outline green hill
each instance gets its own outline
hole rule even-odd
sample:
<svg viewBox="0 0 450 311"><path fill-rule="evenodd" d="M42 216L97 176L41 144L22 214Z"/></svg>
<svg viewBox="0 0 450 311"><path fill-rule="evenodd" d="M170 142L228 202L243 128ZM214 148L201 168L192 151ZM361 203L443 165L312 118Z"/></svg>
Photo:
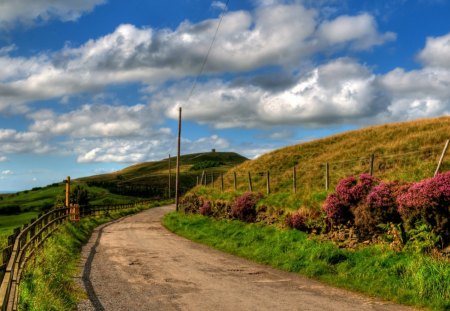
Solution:
<svg viewBox="0 0 450 311"><path fill-rule="evenodd" d="M325 183L326 163L329 162L330 190L331 192L339 180L350 175L357 175L369 171L371 154L374 154L373 172L376 177L386 180L416 181L433 175L446 140L450 138L450 117L439 118L381 125L348 132L317 140L287 147L268 153L254 160L247 161L229 171L225 176L225 182L226 194L220 194L220 191L206 188L199 190L202 195L229 198L234 189L233 173L236 173L238 192L248 191L248 172L250 172L254 191L266 193L267 172L270 171L270 180L271 194L263 201L268 205L297 209L302 206L319 208L326 196ZM297 176L297 193L293 195L293 169L295 165ZM440 171L450 170L450 154L445 159Z"/></svg>
<svg viewBox="0 0 450 311"><path fill-rule="evenodd" d="M113 173L81 178L72 180L73 185L79 184L87 186L92 204L121 203L147 198L168 196L168 158L159 161L139 163ZM54 206L57 201L64 202L65 183L61 182L43 187L38 187L12 194L0 194L0 215L15 214L22 212L34 211L36 212L48 209ZM195 167L213 166L217 172L225 172L235 165L245 162L246 158L238 154L229 152L208 152L181 156L181 172L180 189L184 192L195 186L197 177L201 174L203 168L195 169ZM172 197L175 190L175 176L176 158L171 158L172 174Z"/></svg>
<svg viewBox="0 0 450 311"><path fill-rule="evenodd" d="M141 163L134 165L113 173L93 176L79 179L78 181L83 182L91 186L101 187L108 190L112 193L148 197L167 197L169 194L168 190L169 182L169 158L158 161ZM203 170L214 170L216 174L224 173L233 167L247 160L246 158L236 153L228 152L208 152L206 153L200 153L184 155L180 157L180 191L183 193L195 186L197 182L197 177L201 177ZM173 198L175 191L175 179L176 157L170 158L171 176L171 192L170 194Z"/></svg>

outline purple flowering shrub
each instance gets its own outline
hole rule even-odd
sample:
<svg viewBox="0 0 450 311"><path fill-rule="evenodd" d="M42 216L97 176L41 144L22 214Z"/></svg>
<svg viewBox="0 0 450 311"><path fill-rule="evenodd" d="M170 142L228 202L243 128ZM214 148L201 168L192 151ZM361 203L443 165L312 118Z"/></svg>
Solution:
<svg viewBox="0 0 450 311"><path fill-rule="evenodd" d="M236 219L247 222L254 222L256 218L257 211L256 210L256 205L258 201L262 198L262 195L249 192L247 192L242 195L236 198L231 208L230 214L231 218Z"/></svg>
<svg viewBox="0 0 450 311"><path fill-rule="evenodd" d="M417 226L426 225L432 228L433 233L441 237L445 246L450 240L450 171L415 183L406 184L382 182L366 174L361 175L358 181L355 177L349 177L340 181L336 188L336 193L329 195L323 205L323 209L329 222L334 225L351 223L359 229L359 234L364 235L376 233L380 224L393 223L403 223L407 232L413 232Z"/></svg>
<svg viewBox="0 0 450 311"><path fill-rule="evenodd" d="M323 209L331 223L335 225L342 224L353 223L354 217L352 210L362 201L376 184L377 184L378 180L368 174L361 174L358 180L352 176L342 179L336 187L336 193L328 196L323 206Z"/></svg>
<svg viewBox="0 0 450 311"><path fill-rule="evenodd" d="M343 203L337 194L330 194L325 201L323 208L328 220L333 224L345 224L353 219L352 215L350 211L350 206Z"/></svg>
<svg viewBox="0 0 450 311"><path fill-rule="evenodd" d="M288 227L291 228L303 231L305 231L308 229L306 224L308 219L306 214L301 211L297 211L295 212L287 215L285 219L285 222Z"/></svg>
<svg viewBox="0 0 450 311"><path fill-rule="evenodd" d="M396 191L400 184L396 183L390 183L380 182L378 185L374 186L361 203L353 210L355 226L359 229L361 234L370 234L379 231L378 225L388 223L400 223L400 214L397 212Z"/></svg>
<svg viewBox="0 0 450 311"><path fill-rule="evenodd" d="M205 201L201 207L199 209L199 214L203 215L204 216L211 216L213 214L212 207L212 203L209 201Z"/></svg>
<svg viewBox="0 0 450 311"><path fill-rule="evenodd" d="M413 229L417 223L421 223L429 225L433 228L433 232L442 237L445 242L450 242L450 172L446 172L435 177L426 179L416 183L411 184L408 188L404 190L397 196L398 210L407 229Z"/></svg>

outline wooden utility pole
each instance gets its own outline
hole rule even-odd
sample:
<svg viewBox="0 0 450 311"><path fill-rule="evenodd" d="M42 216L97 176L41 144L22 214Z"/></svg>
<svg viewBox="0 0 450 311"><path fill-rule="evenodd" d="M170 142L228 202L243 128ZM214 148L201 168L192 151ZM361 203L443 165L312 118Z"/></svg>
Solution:
<svg viewBox="0 0 450 311"><path fill-rule="evenodd" d="M169 153L169 165L168 163L169 168L168 183L168 190L169 194L168 196L170 200L171 196L171 157Z"/></svg>
<svg viewBox="0 0 450 311"><path fill-rule="evenodd" d="M179 107L179 112L178 131L177 151L177 157L176 176L176 187L175 200L176 210L178 213L179 209L179 188L180 176L179 178L180 170L180 157L181 137L181 125L182 109L183 108Z"/></svg>
<svg viewBox="0 0 450 311"><path fill-rule="evenodd" d="M435 171L434 176L436 176L437 175L439 171L443 160L448 148L449 144L449 140L447 140L445 144L444 148L441 155L440 160L439 159L438 165Z"/></svg>
<svg viewBox="0 0 450 311"><path fill-rule="evenodd" d="M267 186L267 194L270 194L270 173L271 172L267 171L267 182L266 180Z"/></svg>
<svg viewBox="0 0 450 311"><path fill-rule="evenodd" d="M70 207L70 176L67 176L66 181L66 200L65 204L67 208Z"/></svg>
<svg viewBox="0 0 450 311"><path fill-rule="evenodd" d="M233 172L234 182L234 191L237 191L237 179L236 172Z"/></svg>
<svg viewBox="0 0 450 311"><path fill-rule="evenodd" d="M221 192L225 191L224 190L224 180L223 173L221 173Z"/></svg>
<svg viewBox="0 0 450 311"><path fill-rule="evenodd" d="M249 191L252 192L253 190L251 177L251 173L249 171L248 173L248 181Z"/></svg>
<svg viewBox="0 0 450 311"><path fill-rule="evenodd" d="M326 162L326 166L325 179L325 188L328 192L329 188L330 175L329 172L329 164L330 163Z"/></svg>
<svg viewBox="0 0 450 311"><path fill-rule="evenodd" d="M214 173L215 172L211 171L211 183L213 189L214 187Z"/></svg>

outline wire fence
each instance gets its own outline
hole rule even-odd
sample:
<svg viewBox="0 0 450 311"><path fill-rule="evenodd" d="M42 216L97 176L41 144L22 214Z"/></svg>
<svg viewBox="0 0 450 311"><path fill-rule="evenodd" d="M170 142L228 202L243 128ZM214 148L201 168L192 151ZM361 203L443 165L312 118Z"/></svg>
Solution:
<svg viewBox="0 0 450 311"><path fill-rule="evenodd" d="M301 191L327 191L335 187L340 180L346 177L366 173L384 180L393 180L414 181L433 176L434 171L450 169L449 164L442 161L447 149L447 143L444 150L438 146L418 148L390 154L382 153L370 154L364 157L356 157L325 162L310 161L300 162L291 167L282 166L277 168L278 163L273 163L264 169L235 169L225 173L212 169L203 171L197 178L196 184L224 191L254 191L272 193L290 191L294 193ZM320 156L317 154L309 154L312 158Z"/></svg>

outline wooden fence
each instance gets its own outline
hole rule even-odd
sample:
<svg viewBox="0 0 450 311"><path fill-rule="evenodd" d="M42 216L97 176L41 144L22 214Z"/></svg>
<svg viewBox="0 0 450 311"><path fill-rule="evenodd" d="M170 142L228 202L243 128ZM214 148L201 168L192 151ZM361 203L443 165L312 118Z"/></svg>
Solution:
<svg viewBox="0 0 450 311"><path fill-rule="evenodd" d="M43 242L55 232L61 224L68 220L77 218L71 209L65 207L54 209L40 216L36 219L31 219L30 224L26 224L21 228L16 228L11 236L8 237L8 246L2 250L2 259L0 269L3 278L0 287L0 310L18 310L19 286L22 274L27 263L35 254L38 249L42 246ZM83 206L79 207L79 216L83 217L122 210L134 207L138 204L145 204L149 202L146 201L133 203L110 205L101 205Z"/></svg>

